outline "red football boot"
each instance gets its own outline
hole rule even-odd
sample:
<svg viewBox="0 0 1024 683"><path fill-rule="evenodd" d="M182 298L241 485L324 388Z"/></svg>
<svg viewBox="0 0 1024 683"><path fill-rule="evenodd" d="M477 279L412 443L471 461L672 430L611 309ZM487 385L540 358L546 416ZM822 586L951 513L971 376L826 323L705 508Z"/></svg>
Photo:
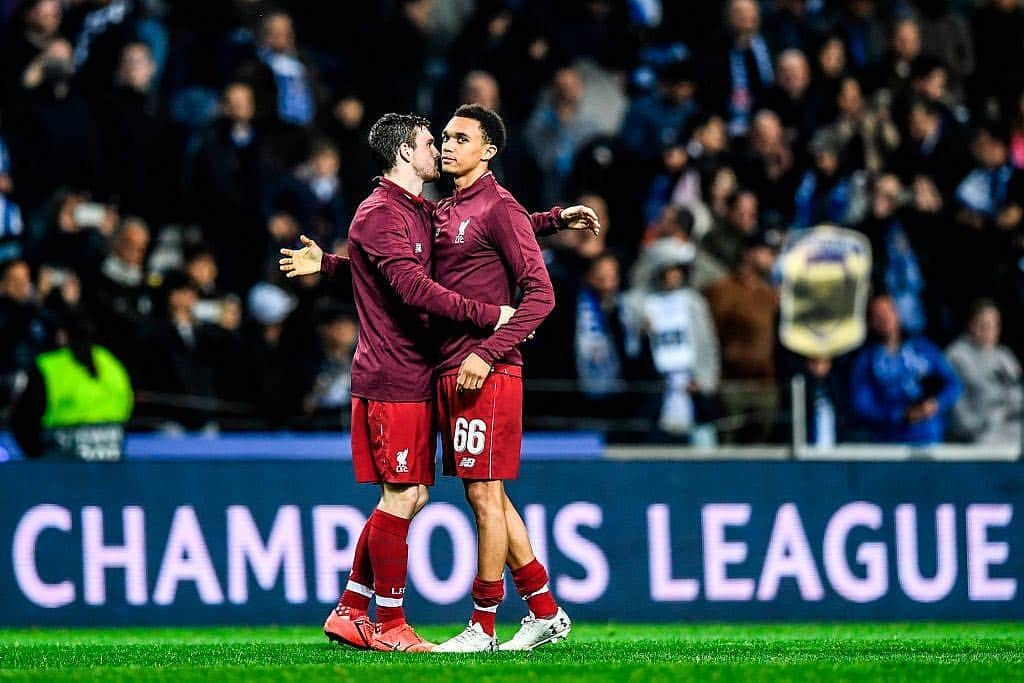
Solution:
<svg viewBox="0 0 1024 683"><path fill-rule="evenodd" d="M330 613L324 624L323 630L329 640L359 649L370 649L376 626L369 618L367 612L338 604Z"/></svg>
<svg viewBox="0 0 1024 683"><path fill-rule="evenodd" d="M371 648L378 651L389 651L419 653L432 651L435 645L421 638L409 624L404 621L386 630L382 630L381 624L376 624L374 634L370 644Z"/></svg>

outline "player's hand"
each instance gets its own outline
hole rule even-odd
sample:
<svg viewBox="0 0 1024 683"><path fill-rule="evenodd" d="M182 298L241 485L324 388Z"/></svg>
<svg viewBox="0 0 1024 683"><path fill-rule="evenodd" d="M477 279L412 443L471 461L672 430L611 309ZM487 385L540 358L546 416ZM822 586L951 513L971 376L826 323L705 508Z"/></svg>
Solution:
<svg viewBox="0 0 1024 683"><path fill-rule="evenodd" d="M285 272L288 278L320 272L321 263L323 256L323 251L315 242L304 235L300 235L299 240L305 245L302 249L294 250L285 248L279 249L283 257L279 261L280 271Z"/></svg>
<svg viewBox="0 0 1024 683"><path fill-rule="evenodd" d="M478 390L482 387L491 370L491 366L476 354L472 352L462 363L459 369L457 380L457 389L461 391L465 390L469 391Z"/></svg>
<svg viewBox="0 0 1024 683"><path fill-rule="evenodd" d="M507 324L515 313L517 309L513 307L504 305L500 307L500 315L498 320L493 329L496 331L504 325Z"/></svg>
<svg viewBox="0 0 1024 683"><path fill-rule="evenodd" d="M577 205L564 209L561 213L561 220L565 229L574 230L583 230L590 231L595 237L600 234L601 226L597 215L595 211L589 207L581 205Z"/></svg>

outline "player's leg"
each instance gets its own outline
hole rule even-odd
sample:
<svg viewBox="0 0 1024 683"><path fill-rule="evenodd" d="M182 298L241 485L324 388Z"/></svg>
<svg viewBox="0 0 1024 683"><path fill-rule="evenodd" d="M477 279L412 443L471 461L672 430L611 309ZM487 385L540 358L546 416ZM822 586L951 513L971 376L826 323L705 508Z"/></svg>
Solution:
<svg viewBox="0 0 1024 683"><path fill-rule="evenodd" d="M355 548L352 567L345 589L337 605L328 616L323 627L324 633L330 640L361 649L370 649L375 626L367 614L373 593L373 573L369 550L369 538L371 526L369 520L363 526ZM373 455L373 448L369 418L369 401L355 396L352 403L351 442L356 480L362 483L375 483L380 481Z"/></svg>
<svg viewBox="0 0 1024 683"><path fill-rule="evenodd" d="M501 645L500 650L531 650L542 645L563 640L571 631L571 621L563 609L558 606L550 589L547 571L534 555L525 524L512 502L506 493L504 502L509 541L507 560L517 591L526 602L530 613L522 621L520 629L512 639Z"/></svg>
<svg viewBox="0 0 1024 683"><path fill-rule="evenodd" d="M504 596L503 572L508 550L508 538L504 510L504 492L501 480L464 480L465 493L476 520L478 536L478 571L472 587L473 610L469 624L463 632L436 647L434 652L463 652L496 650L495 623L497 609Z"/></svg>

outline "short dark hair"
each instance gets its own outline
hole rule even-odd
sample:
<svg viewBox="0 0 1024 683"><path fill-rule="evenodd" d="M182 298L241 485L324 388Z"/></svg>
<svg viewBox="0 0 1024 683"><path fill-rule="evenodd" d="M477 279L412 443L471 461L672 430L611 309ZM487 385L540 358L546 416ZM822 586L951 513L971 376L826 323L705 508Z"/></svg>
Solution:
<svg viewBox="0 0 1024 683"><path fill-rule="evenodd" d="M383 173L389 171L395 166L399 148L404 143L414 147L418 129L425 128L429 130L430 121L424 117L412 114L387 113L374 123L369 131L368 142L373 156Z"/></svg>
<svg viewBox="0 0 1024 683"><path fill-rule="evenodd" d="M473 119L479 122L486 142L495 146L499 152L503 149L506 143L507 135L506 127L500 115L488 108L478 104L465 104L457 108L453 116Z"/></svg>

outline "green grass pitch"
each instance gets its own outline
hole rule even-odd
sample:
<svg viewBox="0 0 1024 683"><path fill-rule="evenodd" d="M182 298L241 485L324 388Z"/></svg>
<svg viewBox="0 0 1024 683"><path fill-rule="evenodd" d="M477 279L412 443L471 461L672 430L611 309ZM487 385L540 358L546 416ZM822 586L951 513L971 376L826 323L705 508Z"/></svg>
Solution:
<svg viewBox="0 0 1024 683"><path fill-rule="evenodd" d="M643 625L580 624L568 641L530 652L469 655L412 655L361 652L330 644L315 627L75 629L0 630L0 680L65 681L317 681L374 683L442 681L452 683L629 681L639 683L649 681L991 681L1024 680L1024 623L914 624ZM460 626L420 628L422 635L436 641L456 633ZM499 637L509 638L515 627L499 627Z"/></svg>

